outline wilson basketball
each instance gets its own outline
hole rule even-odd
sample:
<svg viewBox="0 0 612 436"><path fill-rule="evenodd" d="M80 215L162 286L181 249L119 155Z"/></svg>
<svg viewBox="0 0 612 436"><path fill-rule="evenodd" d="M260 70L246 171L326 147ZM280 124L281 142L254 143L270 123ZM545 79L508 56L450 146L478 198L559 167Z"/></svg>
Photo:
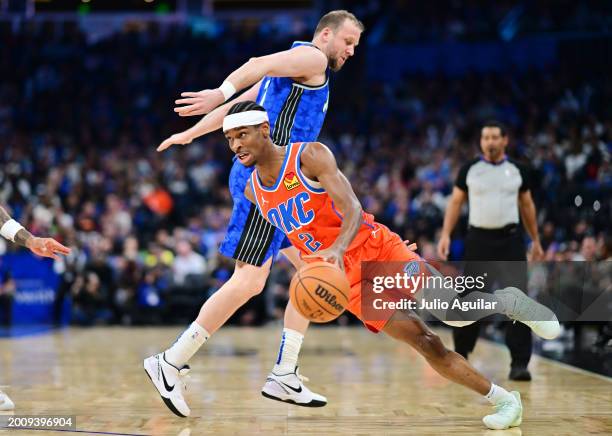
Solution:
<svg viewBox="0 0 612 436"><path fill-rule="evenodd" d="M293 305L301 314L312 322L323 323L334 320L346 309L349 299L350 286L344 272L331 263L321 261L307 264L295 273L290 285L290 298Z"/></svg>

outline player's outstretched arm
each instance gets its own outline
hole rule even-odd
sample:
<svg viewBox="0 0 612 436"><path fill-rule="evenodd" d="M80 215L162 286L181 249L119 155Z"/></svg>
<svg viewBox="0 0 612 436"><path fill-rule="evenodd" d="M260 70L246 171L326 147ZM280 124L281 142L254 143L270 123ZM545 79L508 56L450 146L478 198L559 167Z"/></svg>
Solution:
<svg viewBox="0 0 612 436"><path fill-rule="evenodd" d="M260 57L254 57L230 74L219 88L205 90L197 92L181 92L182 99L176 100L175 104L184 106L177 106L174 110L181 116L204 115L223 103L236 93L262 80L264 76L301 78L307 80L317 75L324 74L327 67L327 57L319 50L310 46L299 46L292 49ZM250 100L255 100L256 95Z"/></svg>
<svg viewBox="0 0 612 436"><path fill-rule="evenodd" d="M64 246L58 242L51 238L43 238L35 237L16 221L12 218L4 208L0 206L0 234L5 238L19 245L26 247L39 256L48 257L55 259L59 259L58 253L66 255L70 253L70 248Z"/></svg>
<svg viewBox="0 0 612 436"><path fill-rule="evenodd" d="M334 262L343 268L342 260L345 252L357 234L362 224L362 207L350 183L345 176L338 168L334 155L324 144L316 142L307 144L300 158L303 172L307 177L318 181L332 199L336 208L344 215L340 232L333 246L305 257L315 257Z"/></svg>
<svg viewBox="0 0 612 436"><path fill-rule="evenodd" d="M185 145L190 143L196 138L217 130L221 128L225 116L232 105L241 101L252 101L256 100L261 82L259 82L244 93L233 100L218 107L204 117L192 127L182 132L174 134L162 142L157 148L158 153L163 151L173 145Z"/></svg>

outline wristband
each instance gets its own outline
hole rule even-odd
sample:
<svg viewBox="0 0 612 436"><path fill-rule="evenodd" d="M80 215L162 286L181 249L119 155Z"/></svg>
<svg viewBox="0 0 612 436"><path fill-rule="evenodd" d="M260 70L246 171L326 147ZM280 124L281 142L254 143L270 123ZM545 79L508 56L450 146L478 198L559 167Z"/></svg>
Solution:
<svg viewBox="0 0 612 436"><path fill-rule="evenodd" d="M8 220L0 229L0 234L5 238L13 242L16 235L20 230L25 228L22 225L13 219Z"/></svg>
<svg viewBox="0 0 612 436"><path fill-rule="evenodd" d="M236 89L232 83L226 80L221 85L218 89L221 91L224 97L225 101L226 101L230 98L236 93Z"/></svg>

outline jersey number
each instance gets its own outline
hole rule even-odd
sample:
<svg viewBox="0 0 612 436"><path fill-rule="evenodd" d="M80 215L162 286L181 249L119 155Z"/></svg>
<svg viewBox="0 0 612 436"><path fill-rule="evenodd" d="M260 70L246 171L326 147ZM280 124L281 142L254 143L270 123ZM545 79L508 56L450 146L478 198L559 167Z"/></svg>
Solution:
<svg viewBox="0 0 612 436"><path fill-rule="evenodd" d="M315 252L321 247L322 243L318 241L314 241L314 237L311 234L307 233L301 233L298 235L300 240L305 241L304 244L311 252Z"/></svg>

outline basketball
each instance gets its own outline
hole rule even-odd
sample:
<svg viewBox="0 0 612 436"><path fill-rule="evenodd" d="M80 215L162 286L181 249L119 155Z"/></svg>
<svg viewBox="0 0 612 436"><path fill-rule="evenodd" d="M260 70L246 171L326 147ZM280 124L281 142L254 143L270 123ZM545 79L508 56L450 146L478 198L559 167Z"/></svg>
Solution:
<svg viewBox="0 0 612 436"><path fill-rule="evenodd" d="M305 317L312 322L321 323L332 321L342 314L348 305L348 298L350 290L350 286L344 272L331 263L321 261L307 264L295 273L290 285L290 299L295 308Z"/></svg>

